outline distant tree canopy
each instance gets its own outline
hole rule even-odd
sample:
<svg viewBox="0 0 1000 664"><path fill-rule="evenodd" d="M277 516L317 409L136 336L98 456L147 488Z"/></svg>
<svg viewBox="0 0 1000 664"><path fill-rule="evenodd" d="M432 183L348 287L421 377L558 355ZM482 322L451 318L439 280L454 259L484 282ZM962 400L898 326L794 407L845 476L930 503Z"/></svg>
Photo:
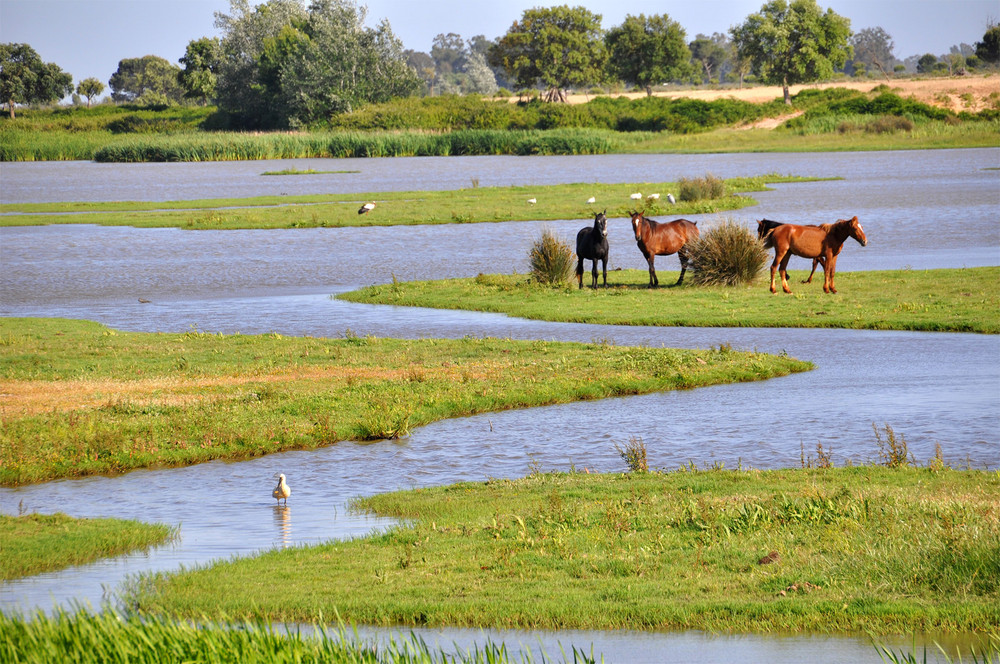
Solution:
<svg viewBox="0 0 1000 664"><path fill-rule="evenodd" d="M767 83L782 85L786 104L791 104L789 87L794 84L814 81L830 77L836 68L841 68L853 52L847 41L850 35L850 20L829 10L823 13L815 0L771 0L731 31L739 56L749 59L753 70Z"/></svg>
<svg viewBox="0 0 1000 664"><path fill-rule="evenodd" d="M202 103L206 103L215 96L218 77L217 73L221 59L222 53L220 41L216 38L203 38L189 42L184 55L178 60L184 67L178 76L178 80L184 91L184 97L197 100Z"/></svg>
<svg viewBox="0 0 1000 664"><path fill-rule="evenodd" d="M868 68L874 67L880 70L882 74L888 76L888 71L892 69L895 58L893 54L894 44L890 35L881 27L863 29L851 37L850 43L853 48L853 62L854 66L861 64Z"/></svg>
<svg viewBox="0 0 1000 664"><path fill-rule="evenodd" d="M665 14L648 16L641 14L637 16L627 15L622 25L610 29L604 37L609 56L609 68L612 74L627 82L645 88L648 97L652 95L652 86L663 82L682 78L689 72L691 55L687 45L685 31L678 23Z"/></svg>
<svg viewBox="0 0 1000 664"><path fill-rule="evenodd" d="M419 88L420 82L414 70L409 66L401 43L384 19L375 29L364 27L366 11L348 0L314 0L306 11L296 0L272 0L251 9L247 0L231 0L234 16L217 15L215 24L223 30L222 59L219 66L217 92L219 107L231 113L245 127L296 127L319 121L363 103L384 101L397 96L407 96Z"/></svg>
<svg viewBox="0 0 1000 664"><path fill-rule="evenodd" d="M713 76L718 76L723 67L730 59L730 45L725 35L717 32L710 37L699 33L689 46L693 62L697 63L702 69L704 82L710 82Z"/></svg>
<svg viewBox="0 0 1000 664"><path fill-rule="evenodd" d="M993 64L1000 64L1000 25L991 23L988 27L981 41L977 42L975 48L975 54L982 61Z"/></svg>
<svg viewBox="0 0 1000 664"><path fill-rule="evenodd" d="M564 5L550 8L536 8L525 10L520 21L516 21L490 50L488 58L491 65L502 67L518 87L530 88L540 84L546 88L545 98L550 101L565 101L565 88L599 82L604 78L607 56L600 27L601 17L581 6L571 7Z"/></svg>
<svg viewBox="0 0 1000 664"><path fill-rule="evenodd" d="M10 118L15 118L14 104L47 103L57 101L73 92L72 76L53 63L44 63L36 51L29 44L15 43L2 43L0 47L0 103L7 104Z"/></svg>
<svg viewBox="0 0 1000 664"><path fill-rule="evenodd" d="M114 101L149 105L173 104L180 102L183 96L183 90L178 81L179 67L158 56L148 55L140 58L130 58L121 60L117 70L110 78L111 97Z"/></svg>
<svg viewBox="0 0 1000 664"><path fill-rule="evenodd" d="M87 98L87 107L91 107L91 102L93 98L99 96L105 90L105 85L98 78L89 77L80 82L76 89L76 93Z"/></svg>

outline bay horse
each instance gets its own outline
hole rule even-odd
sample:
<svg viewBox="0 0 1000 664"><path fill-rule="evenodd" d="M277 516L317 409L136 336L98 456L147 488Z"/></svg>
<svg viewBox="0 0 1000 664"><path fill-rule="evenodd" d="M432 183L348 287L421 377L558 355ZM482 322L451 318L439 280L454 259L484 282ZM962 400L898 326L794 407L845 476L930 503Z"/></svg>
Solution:
<svg viewBox="0 0 1000 664"><path fill-rule="evenodd" d="M758 238L762 241L764 241L768 233L778 226L784 225L785 222L781 222L765 219L757 220L758 226ZM822 257L813 258L811 271L807 279L800 283L811 283L814 274L818 264L821 264L823 261Z"/></svg>
<svg viewBox="0 0 1000 664"><path fill-rule="evenodd" d="M578 258L576 269L579 287L582 288L583 263L586 258L592 261L592 288L597 288L598 282L598 261L602 262L604 288L607 288L607 263L609 252L609 246L607 238L607 220L605 212L596 213L593 227L584 227L578 233L576 251Z"/></svg>
<svg viewBox="0 0 1000 664"><path fill-rule="evenodd" d="M650 277L649 288L658 287L658 279L655 272L654 261L657 255L665 256L677 253L681 264L681 272L675 286L681 285L688 265L688 256L685 250L687 243L700 237L696 223L683 219L662 223L645 218L643 213L632 211L630 215L637 246L647 261Z"/></svg>
<svg viewBox="0 0 1000 664"><path fill-rule="evenodd" d="M805 226L790 224L782 224L769 232L765 240L765 248L775 248L775 257L771 267L770 291L776 294L775 279L776 268L780 271L782 286L785 293L791 293L787 280L787 264L791 255L820 259L824 269L824 293L836 293L834 278L837 257L848 237L852 237L864 247L867 243L867 239L857 217L846 220L842 219L833 224L824 224L817 226Z"/></svg>

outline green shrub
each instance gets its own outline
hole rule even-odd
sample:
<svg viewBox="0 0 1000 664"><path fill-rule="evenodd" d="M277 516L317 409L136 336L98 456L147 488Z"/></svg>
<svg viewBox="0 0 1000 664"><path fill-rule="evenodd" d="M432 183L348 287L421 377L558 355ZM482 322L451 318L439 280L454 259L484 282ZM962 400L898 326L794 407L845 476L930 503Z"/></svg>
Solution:
<svg viewBox="0 0 1000 664"><path fill-rule="evenodd" d="M706 176L699 178L683 178L679 180L679 198L683 201L695 201L722 198L725 194L725 185L723 180L711 174L706 174Z"/></svg>
<svg viewBox="0 0 1000 664"><path fill-rule="evenodd" d="M689 243L686 248L690 259L692 272L691 279L695 284L732 286L752 283L762 271L767 263L769 256L763 244L752 231L728 218L723 223L712 228L701 234L699 238Z"/></svg>
<svg viewBox="0 0 1000 664"><path fill-rule="evenodd" d="M560 285L568 281L575 268L574 250L551 230L546 229L539 240L534 243L529 254L529 261L530 271L533 279L539 283L553 285Z"/></svg>

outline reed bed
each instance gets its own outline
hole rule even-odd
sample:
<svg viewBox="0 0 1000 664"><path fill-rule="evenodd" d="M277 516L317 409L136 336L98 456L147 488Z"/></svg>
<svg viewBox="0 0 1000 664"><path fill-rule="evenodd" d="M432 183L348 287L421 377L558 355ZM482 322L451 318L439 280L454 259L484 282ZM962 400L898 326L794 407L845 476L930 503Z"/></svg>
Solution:
<svg viewBox="0 0 1000 664"><path fill-rule="evenodd" d="M73 612L60 610L51 615L39 612L30 617L0 613L0 661L33 664L70 661L79 664L167 664L187 662L210 662L214 664L341 664L432 664L500 664L535 661L531 653L510 653L504 645L490 642L472 649L435 650L416 635L390 637L387 642L366 641L343 626L331 630L321 624L313 624L309 634L278 629L265 622L228 623L223 620L188 622L156 616L123 615L110 611L94 613L79 608ZM596 662L592 655L573 649L561 661L580 663ZM551 661L543 654L538 661Z"/></svg>

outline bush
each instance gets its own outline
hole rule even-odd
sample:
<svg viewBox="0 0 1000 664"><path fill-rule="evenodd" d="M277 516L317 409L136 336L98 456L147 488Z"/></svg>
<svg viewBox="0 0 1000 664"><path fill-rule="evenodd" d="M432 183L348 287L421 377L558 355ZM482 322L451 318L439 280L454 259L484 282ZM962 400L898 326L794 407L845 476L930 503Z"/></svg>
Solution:
<svg viewBox="0 0 1000 664"><path fill-rule="evenodd" d="M725 192L725 186L723 180L711 174L707 174L704 178L682 178L679 182L679 198L683 201L693 201L714 199L723 197Z"/></svg>
<svg viewBox="0 0 1000 664"><path fill-rule="evenodd" d="M769 255L762 242L750 230L728 218L721 224L701 234L699 238L689 243L686 248L690 259L692 272L691 280L696 284L733 286L749 284L754 281L764 268L768 261Z"/></svg>
<svg viewBox="0 0 1000 664"><path fill-rule="evenodd" d="M530 251L529 258L530 271L534 280L540 283L554 285L562 284L568 281L575 268L574 250L567 243L557 236L550 230L546 229L543 233L541 238L534 243Z"/></svg>

